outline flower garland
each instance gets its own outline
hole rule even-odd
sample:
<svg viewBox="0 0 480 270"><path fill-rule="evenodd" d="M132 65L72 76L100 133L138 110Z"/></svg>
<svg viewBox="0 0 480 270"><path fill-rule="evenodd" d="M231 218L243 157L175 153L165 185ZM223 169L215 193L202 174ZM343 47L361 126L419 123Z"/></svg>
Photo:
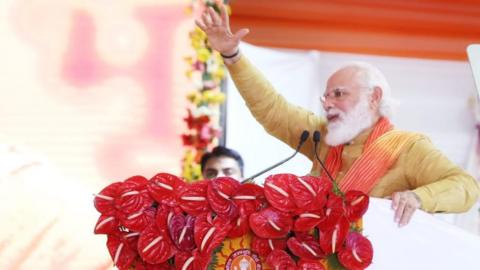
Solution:
<svg viewBox="0 0 480 270"><path fill-rule="evenodd" d="M225 96L220 90L220 85L225 76L225 68L220 54L209 47L206 35L200 28L196 27L190 33L191 46L194 50L194 55L186 58L189 68L186 73L192 84L194 89L187 94L187 98L190 103L189 108L187 108L187 115L184 119L187 125L188 129L182 136L183 144L186 148L183 159L182 170L182 176L189 182L201 179L201 170L199 162L203 154L210 148L218 143L218 138L221 133L221 128L219 125L219 105L225 101ZM197 1L193 0L188 10L196 14L201 14L206 8L211 6L219 12L219 1L207 0L203 0Z"/></svg>

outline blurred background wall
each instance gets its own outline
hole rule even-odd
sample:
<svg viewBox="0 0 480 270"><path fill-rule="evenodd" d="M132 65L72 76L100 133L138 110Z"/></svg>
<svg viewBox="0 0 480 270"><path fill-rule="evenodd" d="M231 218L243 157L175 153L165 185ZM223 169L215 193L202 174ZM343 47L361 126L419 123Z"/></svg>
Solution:
<svg viewBox="0 0 480 270"><path fill-rule="evenodd" d="M67 1L63 0L1 0L0 5L0 222L0 269L101 269L110 267L111 261L105 245L105 237L92 235L98 215L93 207L92 194L112 182L122 180L132 175L141 174L148 178L161 171L180 174L182 150L180 135L184 129L183 118L186 112L185 94L189 86L184 74L186 69L183 58L190 53L188 33L193 27L193 20L184 12L189 2L178 0Z"/></svg>

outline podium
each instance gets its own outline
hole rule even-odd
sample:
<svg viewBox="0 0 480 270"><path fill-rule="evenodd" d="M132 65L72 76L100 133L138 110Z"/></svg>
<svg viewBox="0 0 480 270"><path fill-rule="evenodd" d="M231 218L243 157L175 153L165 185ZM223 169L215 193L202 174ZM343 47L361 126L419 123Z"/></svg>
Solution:
<svg viewBox="0 0 480 270"><path fill-rule="evenodd" d="M448 223L420 210L416 211L409 224L401 228L393 221L394 213L391 209L391 200L371 198L369 208L364 217L364 234L371 241L374 248L373 262L368 269L381 270L385 269L394 270L411 270L430 269L441 270L462 269L466 270L473 269L480 269L480 237Z"/></svg>

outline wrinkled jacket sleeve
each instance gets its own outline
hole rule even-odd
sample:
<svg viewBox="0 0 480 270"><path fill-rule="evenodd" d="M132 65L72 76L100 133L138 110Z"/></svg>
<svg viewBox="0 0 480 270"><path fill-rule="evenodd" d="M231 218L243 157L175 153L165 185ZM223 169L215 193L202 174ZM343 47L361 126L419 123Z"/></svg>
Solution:
<svg viewBox="0 0 480 270"><path fill-rule="evenodd" d="M463 170L452 162L436 148L432 144L428 139L424 138L416 142L409 150L406 156L406 163L405 170L406 176L412 187L416 187L413 191L422 199L422 209L428 212L461 212L466 211L478 200L479 194L479 187L477 181Z"/></svg>
<svg viewBox="0 0 480 270"><path fill-rule="evenodd" d="M236 86L251 112L255 118L264 128L268 133L286 143L296 149L302 130L307 130L311 133L317 129L324 129L325 123L324 119L315 115L311 112L300 107L289 103L286 99L276 92L274 88L254 66L249 61L246 57L242 56L240 60L232 65L228 66L229 72ZM301 152L312 160L313 156L313 144L311 140L307 140Z"/></svg>

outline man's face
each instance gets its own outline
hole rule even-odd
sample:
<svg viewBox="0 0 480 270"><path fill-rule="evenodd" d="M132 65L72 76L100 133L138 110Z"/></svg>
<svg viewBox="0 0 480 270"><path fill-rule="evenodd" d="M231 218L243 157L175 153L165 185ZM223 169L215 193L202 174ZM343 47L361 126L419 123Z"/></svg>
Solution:
<svg viewBox="0 0 480 270"><path fill-rule="evenodd" d="M202 174L205 179L210 179L218 177L226 176L231 177L240 181L244 179L241 174L241 170L236 160L229 157L223 156L221 157L213 157L208 160L205 165L203 169Z"/></svg>
<svg viewBox="0 0 480 270"><path fill-rule="evenodd" d="M328 123L327 127L328 131L325 140L328 145L334 146L346 143L356 137L359 133L373 125L375 120L375 115L373 109L375 103L372 99L372 94L366 90L369 88L363 84L353 68L345 68L333 74L328 81L326 90L323 97L323 106L326 112Z"/></svg>
<svg viewBox="0 0 480 270"><path fill-rule="evenodd" d="M334 73L327 82L327 86L323 98L323 107L327 114L327 120L330 122L334 122L339 120L339 113L347 113L356 106L360 98L360 96L365 87L361 84L356 72L353 68L345 68Z"/></svg>

